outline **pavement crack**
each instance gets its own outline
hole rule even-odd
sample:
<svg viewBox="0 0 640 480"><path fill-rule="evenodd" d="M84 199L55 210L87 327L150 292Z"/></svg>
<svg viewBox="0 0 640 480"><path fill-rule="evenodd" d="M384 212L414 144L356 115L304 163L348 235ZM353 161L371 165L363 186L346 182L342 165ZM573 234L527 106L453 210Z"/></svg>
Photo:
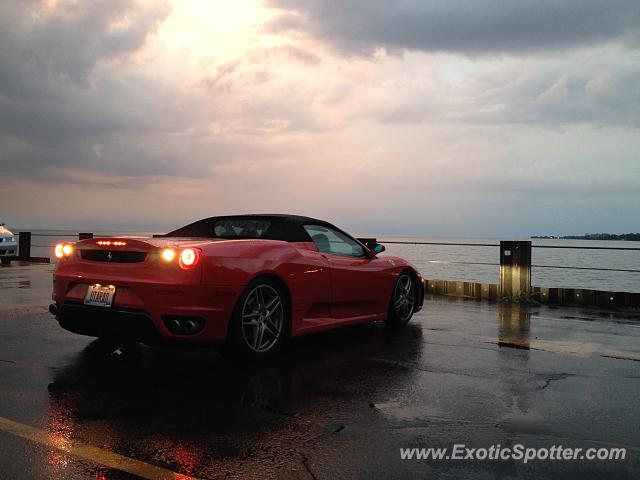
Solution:
<svg viewBox="0 0 640 480"><path fill-rule="evenodd" d="M313 480L318 480L317 478L311 469L309 465L309 459L304 453L300 452L299 453L302 458L302 463L305 469L310 476Z"/></svg>
<svg viewBox="0 0 640 480"><path fill-rule="evenodd" d="M13 364L17 364L17 362L10 360L8 360L0 359L0 362L5 363Z"/></svg>
<svg viewBox="0 0 640 480"><path fill-rule="evenodd" d="M551 382L565 379L569 377L576 376L573 374L564 373L560 373L558 374L553 374L548 376L544 379L543 383L540 388L542 390L546 389L551 383Z"/></svg>

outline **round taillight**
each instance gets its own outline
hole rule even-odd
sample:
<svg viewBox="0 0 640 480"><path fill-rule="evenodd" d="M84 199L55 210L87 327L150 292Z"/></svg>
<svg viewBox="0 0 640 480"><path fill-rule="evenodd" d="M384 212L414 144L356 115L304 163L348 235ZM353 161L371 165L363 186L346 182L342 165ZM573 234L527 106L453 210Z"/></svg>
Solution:
<svg viewBox="0 0 640 480"><path fill-rule="evenodd" d="M74 248L72 244L64 243L60 243L55 246L54 252L56 257L56 258L61 259L67 257L69 257L73 252Z"/></svg>
<svg viewBox="0 0 640 480"><path fill-rule="evenodd" d="M176 251L172 248L166 248L161 251L161 257L164 261L168 263L173 261L174 260L176 256Z"/></svg>
<svg viewBox="0 0 640 480"><path fill-rule="evenodd" d="M179 262L181 267L185 269L193 268L198 263L199 257L198 251L191 248L187 248L181 251Z"/></svg>

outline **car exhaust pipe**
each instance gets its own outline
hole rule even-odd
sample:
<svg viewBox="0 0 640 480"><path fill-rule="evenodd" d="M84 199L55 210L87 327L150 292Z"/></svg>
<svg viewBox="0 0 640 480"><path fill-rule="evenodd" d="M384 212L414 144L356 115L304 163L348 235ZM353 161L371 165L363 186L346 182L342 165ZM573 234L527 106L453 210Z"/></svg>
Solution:
<svg viewBox="0 0 640 480"><path fill-rule="evenodd" d="M203 319L196 317L178 317L163 317L163 320L166 326L171 333L179 335L192 335L197 333L203 329L205 323Z"/></svg>
<svg viewBox="0 0 640 480"><path fill-rule="evenodd" d="M52 315L57 316L58 314L58 306L55 302L54 304L50 304L48 308L49 311Z"/></svg>

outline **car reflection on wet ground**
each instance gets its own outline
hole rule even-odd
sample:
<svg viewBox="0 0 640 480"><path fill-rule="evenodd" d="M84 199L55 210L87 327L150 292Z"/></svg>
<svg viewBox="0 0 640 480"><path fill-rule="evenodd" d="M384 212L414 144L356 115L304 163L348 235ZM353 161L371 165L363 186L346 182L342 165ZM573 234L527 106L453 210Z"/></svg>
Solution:
<svg viewBox="0 0 640 480"><path fill-rule="evenodd" d="M190 351L134 346L115 356L109 345L61 330L46 310L51 267L18 265L0 271L0 478L422 478L435 476L504 478L523 476L577 478L596 477L637 478L640 473L640 383L640 322L637 316L567 308L524 307L428 297L424 309L406 329L391 335L381 324L360 325L294 340L279 358L259 364L241 363L213 349ZM473 447L522 444L529 447L624 447L628 449L625 461L466 461L400 460L402 447L450 447L457 443Z"/></svg>

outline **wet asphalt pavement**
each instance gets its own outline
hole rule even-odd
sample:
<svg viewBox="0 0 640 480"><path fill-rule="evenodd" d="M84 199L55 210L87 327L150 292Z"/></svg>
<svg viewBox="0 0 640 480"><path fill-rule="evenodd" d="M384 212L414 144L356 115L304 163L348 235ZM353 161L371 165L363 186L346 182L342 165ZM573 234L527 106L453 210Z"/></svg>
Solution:
<svg viewBox="0 0 640 480"><path fill-rule="evenodd" d="M50 296L52 266L15 264L0 270L0 479L85 478L129 479L138 477L113 467L112 452L134 461L142 475L152 479L159 471L199 478L316 478L640 478L640 317L632 315L571 308L520 307L428 296L424 308L403 331L391 334L380 324L368 324L297 339L275 360L261 364L244 364L225 356L214 348L192 351L137 346L113 356L108 345L63 331L46 311ZM527 447L627 447L627 458L622 461L468 461L400 460L400 447L450 447L459 442L470 447L523 444ZM28 430L23 437L10 432L14 421Z"/></svg>

